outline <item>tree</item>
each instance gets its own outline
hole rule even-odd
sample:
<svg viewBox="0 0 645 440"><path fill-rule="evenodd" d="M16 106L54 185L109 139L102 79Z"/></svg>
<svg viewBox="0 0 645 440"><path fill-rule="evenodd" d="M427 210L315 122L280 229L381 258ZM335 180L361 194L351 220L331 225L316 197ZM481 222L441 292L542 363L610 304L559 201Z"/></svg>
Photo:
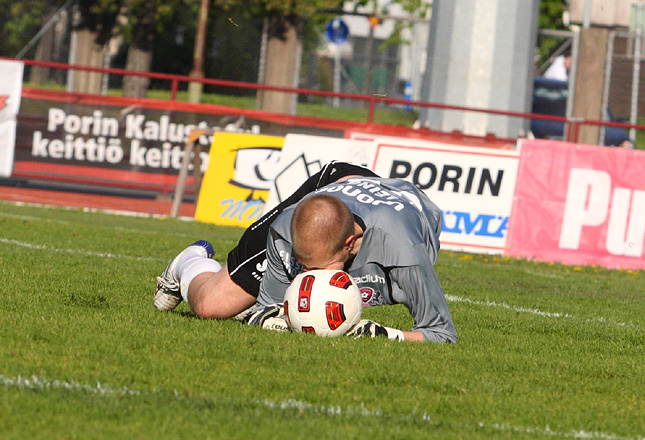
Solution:
<svg viewBox="0 0 645 440"><path fill-rule="evenodd" d="M312 15L319 9L323 8L338 7L342 6L342 0L304 0L295 2L288 0L261 0L239 1L215 0L215 3L225 11L233 6L243 6L256 13L264 15L265 22L263 34L266 39L266 45L264 69L260 82L266 85L282 87L295 87L298 83L301 52L301 33L300 28L303 19ZM257 99L259 110L294 114L295 110L295 96L289 93L270 91L259 91Z"/></svg>
<svg viewBox="0 0 645 440"><path fill-rule="evenodd" d="M121 30L128 44L128 50L125 70L148 72L152 64L153 51L156 39L164 30L185 3L181 0L125 0L123 11L123 22ZM123 95L129 97L145 97L150 82L149 78L141 76L126 76L123 80Z"/></svg>
<svg viewBox="0 0 645 440"><path fill-rule="evenodd" d="M3 12L0 16L0 54L9 57L15 57L29 42L38 32L42 24L42 17L46 14L47 6L47 2L43 0L25 0L21 1L9 0L0 0L0 8Z"/></svg>
<svg viewBox="0 0 645 440"><path fill-rule="evenodd" d="M212 0L210 6L205 71L216 78L239 79L252 82L258 79L258 59L262 58L259 50L263 24L266 23L266 60L260 67L262 84L291 87L297 85L300 48L304 41L303 30L309 29L312 46L317 34L310 31L314 26L320 30L333 15L318 12L327 9L341 9L343 0ZM155 71L183 74L188 74L192 66L192 56L199 0L80 0L80 20L77 24L76 48L79 54L71 58L75 63L100 67L104 65L105 43L116 36L121 36L126 44L118 65L132 70L147 71L153 67ZM43 17L54 7L59 8L66 0L0 0L0 8L8 13L0 14L0 55L13 57L37 34L43 24ZM563 29L562 14L566 7L564 0L541 0L540 28ZM75 72L75 90L100 93L101 75ZM284 93L259 93L259 102L263 105L282 100L282 111L288 111L295 98ZM423 16L430 3L428 0L394 0L410 12ZM143 96L148 81L130 77L123 86L129 96ZM380 14L387 14L387 9L379 10L377 0L359 0L352 3ZM549 53L557 42L542 39L537 53ZM82 80L82 76L94 77L93 81ZM91 83L91 87L81 87L81 83ZM286 50L290 55L286 61L283 56ZM42 48L43 60L47 51Z"/></svg>
<svg viewBox="0 0 645 440"><path fill-rule="evenodd" d="M117 1L105 0L78 0L78 20L75 16L74 29L70 50L70 58L74 64L96 67L103 67L104 63L106 43L112 35L118 13L121 7L121 3ZM101 92L103 77L102 73L85 71L74 71L69 87L76 92L97 94Z"/></svg>
<svg viewBox="0 0 645 440"><path fill-rule="evenodd" d="M67 42L64 37L66 32L61 35L55 31L56 27L51 24L60 19L59 10L58 6L55 1L48 0L45 4L45 9L42 20L42 25L41 29L42 35L38 43L36 51L34 55L34 60L45 61L67 61L67 59L62 59L63 48ZM50 79L50 69L42 66L32 66L30 76L30 81L36 83L47 83ZM69 25L69 18L63 22ZM42 32L45 28L48 31Z"/></svg>

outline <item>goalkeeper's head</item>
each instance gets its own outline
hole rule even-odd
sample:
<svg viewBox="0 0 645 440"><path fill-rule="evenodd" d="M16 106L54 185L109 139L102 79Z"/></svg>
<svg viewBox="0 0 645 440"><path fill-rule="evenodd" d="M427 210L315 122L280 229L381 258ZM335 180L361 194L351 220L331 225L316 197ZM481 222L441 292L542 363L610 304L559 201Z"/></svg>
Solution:
<svg viewBox="0 0 645 440"><path fill-rule="evenodd" d="M305 266L306 270L321 269L333 269L342 270L347 260L357 252L356 239L361 231L355 223L351 211L340 199L326 194L316 194L302 200L295 209L291 222L291 231L294 254L299 262Z"/></svg>

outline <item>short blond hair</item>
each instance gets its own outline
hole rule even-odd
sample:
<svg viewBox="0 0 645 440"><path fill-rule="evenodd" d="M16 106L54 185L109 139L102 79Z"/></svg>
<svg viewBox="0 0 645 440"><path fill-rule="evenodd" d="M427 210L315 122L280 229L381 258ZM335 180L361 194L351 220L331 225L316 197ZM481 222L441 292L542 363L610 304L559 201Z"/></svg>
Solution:
<svg viewBox="0 0 645 440"><path fill-rule="evenodd" d="M348 237L354 234L354 222L353 215L345 203L335 197L325 194L316 194L302 200L295 209L291 222L292 243L295 256L302 263L307 262L316 251L322 248L331 256L341 251Z"/></svg>

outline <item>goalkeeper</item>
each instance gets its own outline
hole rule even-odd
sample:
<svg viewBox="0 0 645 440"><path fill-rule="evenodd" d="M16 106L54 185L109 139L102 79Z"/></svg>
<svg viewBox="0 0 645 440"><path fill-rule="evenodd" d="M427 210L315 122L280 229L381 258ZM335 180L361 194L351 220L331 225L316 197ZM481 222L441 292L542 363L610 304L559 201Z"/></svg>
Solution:
<svg viewBox="0 0 645 440"><path fill-rule="evenodd" d="M282 320L276 318L286 289L297 274L305 270L320 269L346 270L362 291L364 306L404 304L411 313L414 323L410 332L386 327L371 321L363 320L349 332L349 336L385 336L391 339L444 342L457 342L457 336L445 298L434 270L442 222L440 210L419 190L410 183L399 179L380 178L368 169L341 162L332 162L307 181L290 197L248 228L236 248L229 253L227 268L212 260L213 250L209 242L199 241L188 247L173 260L159 278L155 295L155 304L159 310L172 310L182 299L186 300L195 314L204 318L228 318L238 315L248 322L266 327L283 328Z"/></svg>

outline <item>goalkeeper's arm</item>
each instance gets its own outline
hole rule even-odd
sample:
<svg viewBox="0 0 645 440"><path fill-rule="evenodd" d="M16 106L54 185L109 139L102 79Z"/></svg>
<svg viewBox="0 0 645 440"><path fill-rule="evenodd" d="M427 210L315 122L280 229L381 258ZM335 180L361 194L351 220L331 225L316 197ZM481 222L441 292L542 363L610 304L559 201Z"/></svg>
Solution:
<svg viewBox="0 0 645 440"><path fill-rule="evenodd" d="M392 340L396 340L400 341L404 340L419 341L424 341L425 339L421 333L417 331L405 331L383 326L373 321L363 319L350 330L346 335L355 338L366 337L370 337L372 338L380 336L386 337Z"/></svg>

